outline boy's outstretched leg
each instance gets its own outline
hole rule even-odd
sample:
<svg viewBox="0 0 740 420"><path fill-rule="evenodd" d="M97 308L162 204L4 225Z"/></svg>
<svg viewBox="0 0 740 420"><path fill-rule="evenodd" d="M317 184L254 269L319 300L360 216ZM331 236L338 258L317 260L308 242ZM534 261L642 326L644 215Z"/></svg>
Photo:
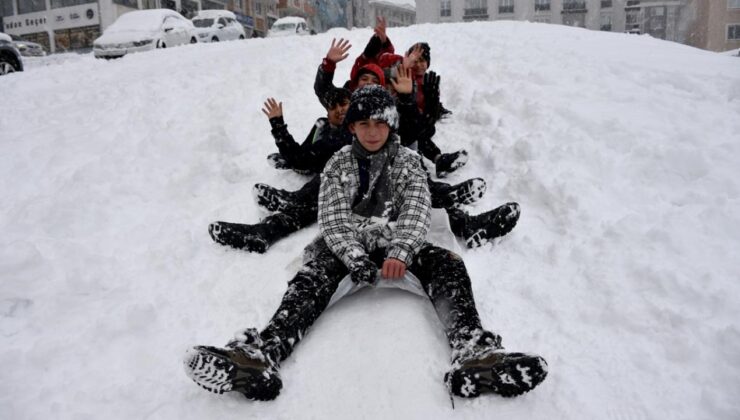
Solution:
<svg viewBox="0 0 740 420"><path fill-rule="evenodd" d="M419 278L443 325L452 350L452 368L445 376L445 381L451 393L463 397L475 397L483 393L493 393L508 397L519 395L532 389L544 380L547 374L547 363L539 356L520 353L506 353L501 346L501 337L482 328L473 296L470 280L464 263L458 255L448 250L427 244L419 252L409 270Z"/></svg>

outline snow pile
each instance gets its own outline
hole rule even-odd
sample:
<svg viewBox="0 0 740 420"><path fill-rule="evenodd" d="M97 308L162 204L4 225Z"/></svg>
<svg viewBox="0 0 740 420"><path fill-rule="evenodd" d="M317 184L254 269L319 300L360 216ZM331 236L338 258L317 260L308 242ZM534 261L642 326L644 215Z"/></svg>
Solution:
<svg viewBox="0 0 740 420"><path fill-rule="evenodd" d="M503 335L506 348L541 353L550 363L550 377L534 392L514 400L491 397L457 401L454 413L442 382L450 354L431 305L415 295L396 290L365 291L347 298L327 311L282 369L285 390L274 403L252 403L236 395L214 396L199 389L184 376L180 362L185 349L194 344L224 344L239 328L266 324L298 264L298 255L317 232L315 226L278 243L265 256L232 251L212 243L206 227L213 220L255 222L263 216L251 197L252 184L260 181L294 190L305 181L300 175L270 169L264 156L276 150L260 107L268 96L283 101L287 124L300 141L323 111L312 91L314 72L334 37L350 37L353 56L361 52L371 30L336 30L324 35L189 46L139 54L108 62L82 56L0 78L0 277L0 359L4 361L0 398L2 418L160 418L481 418L582 419L605 418L731 419L740 417L740 404L734 395L740 384L740 273L734 257L740 247L740 60L650 38L517 22L421 25L388 31L400 52L419 39L432 45L431 69L442 74L442 101L455 113L438 128L437 142L444 151L468 149L471 160L451 181L483 176L488 183L488 195L470 211L477 214L509 200L521 203L523 212L518 227L497 245L463 252L485 326ZM339 64L337 84L349 75L350 59Z"/></svg>

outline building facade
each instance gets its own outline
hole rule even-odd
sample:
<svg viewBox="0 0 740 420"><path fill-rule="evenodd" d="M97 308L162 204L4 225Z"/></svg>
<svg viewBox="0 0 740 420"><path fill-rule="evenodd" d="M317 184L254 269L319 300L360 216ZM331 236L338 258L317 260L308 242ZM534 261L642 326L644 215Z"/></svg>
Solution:
<svg viewBox="0 0 740 420"><path fill-rule="evenodd" d="M658 38L692 45L716 51L738 48L740 9L740 0L425 0L417 2L416 13L417 23L461 22L479 20L517 20L567 25L596 30L645 34Z"/></svg>
<svg viewBox="0 0 740 420"><path fill-rule="evenodd" d="M189 18L193 17L199 10L212 9L224 9L233 11L249 36L265 36L271 25L278 17L278 0L0 0L0 28L6 33L20 36L26 39L43 45L49 52L59 52L91 49L93 41L121 15L134 10L164 8L175 10Z"/></svg>
<svg viewBox="0 0 740 420"><path fill-rule="evenodd" d="M409 4L379 0L349 0L346 5L347 28L358 27L374 27L376 22L376 17L381 16L386 18L387 26L393 27L407 26L416 23L416 10L414 6Z"/></svg>

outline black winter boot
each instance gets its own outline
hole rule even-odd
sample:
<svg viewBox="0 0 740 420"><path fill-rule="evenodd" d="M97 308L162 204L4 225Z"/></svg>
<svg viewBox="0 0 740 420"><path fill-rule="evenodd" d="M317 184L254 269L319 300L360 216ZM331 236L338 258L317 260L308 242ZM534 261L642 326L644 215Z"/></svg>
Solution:
<svg viewBox="0 0 740 420"><path fill-rule="evenodd" d="M484 245L495 238L500 237L508 233L515 227L520 215L520 208L517 203L511 202L490 211L474 216L466 216L463 230L463 234L466 244L470 248L476 248Z"/></svg>
<svg viewBox="0 0 740 420"><path fill-rule="evenodd" d="M514 397L530 391L546 378L548 370L548 365L542 357L536 355L521 353L507 353L500 345L500 337L490 332L481 330L476 332L475 337L468 341L456 343L453 348L453 359L452 368L445 376L445 380L450 392L460 397L469 398L477 397L482 393L493 393L506 397Z"/></svg>
<svg viewBox="0 0 740 420"><path fill-rule="evenodd" d="M268 231L266 232L267 226L261 224L251 225L233 223L218 221L209 225L209 233L213 240L220 244L251 252L264 253L269 248L270 244L267 238Z"/></svg>
<svg viewBox="0 0 740 420"><path fill-rule="evenodd" d="M435 164L436 173L437 177L441 178L445 177L450 173L458 169L466 164L468 159L468 154L464 149L456 152L447 154L448 153L443 153L436 159Z"/></svg>
<svg viewBox="0 0 740 420"><path fill-rule="evenodd" d="M282 189L278 189L262 183L257 183L252 190L258 205L272 212L283 211L295 201L294 193Z"/></svg>
<svg viewBox="0 0 740 420"><path fill-rule="evenodd" d="M208 391L219 394L226 392L239 392L249 399L256 400L272 400L277 397L282 387L282 382L278 372L278 365L267 355L262 350L262 341L256 329L247 329L223 348L207 346L196 346L188 350L184 359L184 366L186 374L197 384Z"/></svg>
<svg viewBox="0 0 740 420"><path fill-rule="evenodd" d="M471 204L479 200L485 194L487 186L485 181L481 178L474 178L455 185L451 185L439 182L429 181L432 198L432 208L452 208L461 205Z"/></svg>

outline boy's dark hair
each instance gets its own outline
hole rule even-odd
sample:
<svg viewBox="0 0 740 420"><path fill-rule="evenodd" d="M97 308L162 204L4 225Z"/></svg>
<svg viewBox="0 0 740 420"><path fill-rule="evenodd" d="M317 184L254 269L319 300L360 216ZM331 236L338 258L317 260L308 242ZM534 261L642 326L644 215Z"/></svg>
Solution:
<svg viewBox="0 0 740 420"><path fill-rule="evenodd" d="M335 108L338 105L344 104L349 102L351 97L351 93L348 89L342 88L338 88L334 87L324 94L323 102L328 110Z"/></svg>

